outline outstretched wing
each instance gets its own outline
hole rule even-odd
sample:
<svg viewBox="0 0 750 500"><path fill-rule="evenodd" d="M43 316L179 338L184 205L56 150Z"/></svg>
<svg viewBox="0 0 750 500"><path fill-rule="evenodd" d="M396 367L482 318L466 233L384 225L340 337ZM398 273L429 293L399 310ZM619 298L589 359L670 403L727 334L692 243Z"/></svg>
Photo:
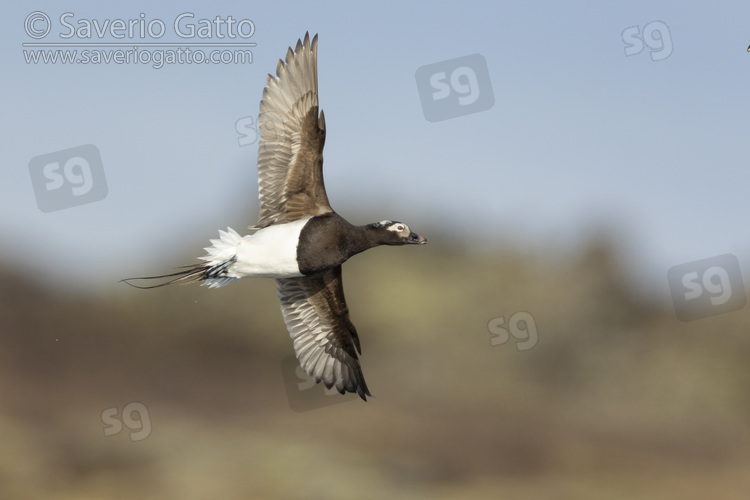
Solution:
<svg viewBox="0 0 750 500"><path fill-rule="evenodd" d="M277 77L269 75L260 105L259 126L261 138L259 146L258 167L259 195L261 205L259 219L256 228L332 212L325 190L322 169L323 158L322 153L325 140L325 122L323 113L318 114L317 59L317 34L311 44L308 32L303 41L299 40L294 51L289 47L285 61L280 60L276 71Z"/></svg>
<svg viewBox="0 0 750 500"><path fill-rule="evenodd" d="M343 292L340 266L317 274L295 278L276 279L277 287L284 319L293 341L296 355L303 369L318 382L323 382L327 388L335 387L341 395L347 392L356 393L364 400L371 395L364 380L357 354L361 351L356 329L350 320Z"/></svg>

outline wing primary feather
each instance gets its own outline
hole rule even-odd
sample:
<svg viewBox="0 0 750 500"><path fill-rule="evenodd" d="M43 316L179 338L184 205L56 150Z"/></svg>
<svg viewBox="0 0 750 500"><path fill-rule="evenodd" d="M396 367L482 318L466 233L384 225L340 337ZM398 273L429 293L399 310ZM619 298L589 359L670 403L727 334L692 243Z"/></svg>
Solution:
<svg viewBox="0 0 750 500"><path fill-rule="evenodd" d="M258 161L258 180L261 209L258 221L252 228L262 228L272 224L288 222L309 216L321 215L332 212L325 190L322 171L322 155L325 139L325 120L318 106L317 56L317 34L310 40L309 31L303 39L298 40L294 48L289 47L283 60L279 60L276 70L276 76L269 75L260 106L260 139Z"/></svg>
<svg viewBox="0 0 750 500"><path fill-rule="evenodd" d="M349 319L344 297L340 267L312 275L296 278L277 279L277 286L283 314L300 364L309 375L329 388L336 387L339 392L349 392L356 393L364 400L371 395L365 381L357 354L360 350L356 329Z"/></svg>

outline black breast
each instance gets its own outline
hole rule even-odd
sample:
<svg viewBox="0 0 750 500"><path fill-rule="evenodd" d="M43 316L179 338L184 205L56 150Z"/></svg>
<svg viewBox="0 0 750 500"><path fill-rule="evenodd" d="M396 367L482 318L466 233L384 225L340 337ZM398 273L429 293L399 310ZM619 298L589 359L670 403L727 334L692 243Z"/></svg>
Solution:
<svg viewBox="0 0 750 500"><path fill-rule="evenodd" d="M330 213L311 218L301 231L297 249L297 259L300 271L303 275L308 275L338 266L348 259L352 254L352 244L360 238L359 228L350 224L336 213Z"/></svg>

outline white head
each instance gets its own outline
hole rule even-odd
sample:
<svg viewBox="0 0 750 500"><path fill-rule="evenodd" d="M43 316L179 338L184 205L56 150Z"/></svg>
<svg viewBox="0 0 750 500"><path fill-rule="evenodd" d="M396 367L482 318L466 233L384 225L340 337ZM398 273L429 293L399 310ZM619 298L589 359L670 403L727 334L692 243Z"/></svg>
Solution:
<svg viewBox="0 0 750 500"><path fill-rule="evenodd" d="M426 243L426 239L412 232L407 225L398 221L384 220L371 224L372 227L384 233L382 243L385 244L397 245L404 244L422 244Z"/></svg>

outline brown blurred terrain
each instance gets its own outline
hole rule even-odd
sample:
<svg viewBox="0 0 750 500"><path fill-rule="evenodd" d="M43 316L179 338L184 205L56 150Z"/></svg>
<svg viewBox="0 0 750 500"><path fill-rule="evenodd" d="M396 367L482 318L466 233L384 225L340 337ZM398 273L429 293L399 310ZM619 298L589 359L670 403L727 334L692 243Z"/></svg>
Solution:
<svg viewBox="0 0 750 500"><path fill-rule="evenodd" d="M142 291L119 284L87 297L44 288L26 277L34 272L6 266L0 280L0 499L412 498L615 499L745 499L750 489L750 323L748 309L688 323L679 322L671 309L629 294L622 285L622 270L604 245L567 262L547 262L507 250L466 250L432 238L426 248L378 248L344 265L345 288L352 316L361 336L363 370L374 398L365 403L357 399L300 412L291 410L280 365L293 350L279 310L273 280L245 280L215 291L192 285ZM488 321L529 311L538 329L538 345L520 352L514 341L492 346ZM142 440L131 441L132 428L106 437L102 411L140 401L147 409L152 432Z"/></svg>

